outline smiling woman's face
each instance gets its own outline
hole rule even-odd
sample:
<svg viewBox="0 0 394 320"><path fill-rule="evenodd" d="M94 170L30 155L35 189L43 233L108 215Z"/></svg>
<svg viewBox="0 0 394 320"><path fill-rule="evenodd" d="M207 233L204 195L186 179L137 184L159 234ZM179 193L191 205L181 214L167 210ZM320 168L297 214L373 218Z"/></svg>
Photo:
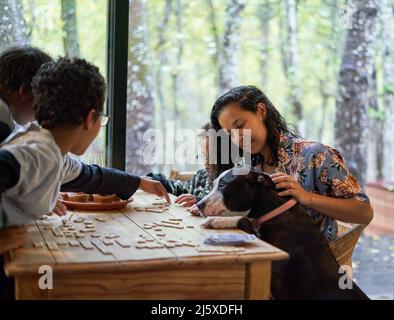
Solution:
<svg viewBox="0 0 394 320"><path fill-rule="evenodd" d="M266 143L267 137L267 129L263 122L266 111L263 104L258 104L258 109L256 113L244 110L237 104L233 103L225 107L221 112L219 116L219 123L222 128L230 132L233 143L243 149L248 149L247 141L243 142L243 130L251 129L251 143L250 150L252 154L262 153ZM235 130L239 130L239 135L230 131L235 129Z"/></svg>

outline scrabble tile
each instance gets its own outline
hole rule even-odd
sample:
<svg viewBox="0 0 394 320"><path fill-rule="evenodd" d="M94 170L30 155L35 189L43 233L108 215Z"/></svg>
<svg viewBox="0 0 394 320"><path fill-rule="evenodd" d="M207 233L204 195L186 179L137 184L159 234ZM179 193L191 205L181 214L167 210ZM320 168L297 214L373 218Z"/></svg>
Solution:
<svg viewBox="0 0 394 320"><path fill-rule="evenodd" d="M110 255L113 253L97 239L92 239L91 241L92 245L96 247L99 251L105 255Z"/></svg>
<svg viewBox="0 0 394 320"><path fill-rule="evenodd" d="M184 229L184 227L183 226L179 226L165 223L157 223L155 224L162 227L166 227L178 229Z"/></svg>
<svg viewBox="0 0 394 320"><path fill-rule="evenodd" d="M44 243L42 242L34 242L33 246L35 247L33 248L43 248L44 247Z"/></svg>
<svg viewBox="0 0 394 320"><path fill-rule="evenodd" d="M56 230L52 230L53 233L55 237L63 237L64 235L64 233L60 231Z"/></svg>
<svg viewBox="0 0 394 320"><path fill-rule="evenodd" d="M81 229L80 232L83 233L88 233L95 232L95 229Z"/></svg>
<svg viewBox="0 0 394 320"><path fill-rule="evenodd" d="M180 225L180 222L178 221L173 221L167 220L169 221L161 221L162 223L174 225Z"/></svg>
<svg viewBox="0 0 394 320"><path fill-rule="evenodd" d="M190 247L194 247L197 246L192 243L188 242L187 242L183 242L183 245L186 246Z"/></svg>
<svg viewBox="0 0 394 320"><path fill-rule="evenodd" d="M58 246L67 246L68 242L64 239L59 239L61 240L57 240L56 243Z"/></svg>
<svg viewBox="0 0 394 320"><path fill-rule="evenodd" d="M144 245L139 244L139 245L134 246L138 249L143 249L148 248L146 247L148 246Z"/></svg>
<svg viewBox="0 0 394 320"><path fill-rule="evenodd" d="M176 247L182 247L183 245L183 243L177 242L176 242L172 244Z"/></svg>
<svg viewBox="0 0 394 320"><path fill-rule="evenodd" d="M145 210L146 212L157 213L162 213L165 212L161 209L154 209L146 208Z"/></svg>
<svg viewBox="0 0 394 320"><path fill-rule="evenodd" d="M80 245L80 243L76 240L71 240L68 242L71 247L79 247Z"/></svg>
<svg viewBox="0 0 394 320"><path fill-rule="evenodd" d="M129 241L121 239L116 239L118 240L115 240L117 244L118 244L122 247L125 248L129 248L131 247L131 243Z"/></svg>
<svg viewBox="0 0 394 320"><path fill-rule="evenodd" d="M48 241L47 243L48 249L52 251L56 251L59 250L58 246L57 246L56 242L52 241Z"/></svg>
<svg viewBox="0 0 394 320"><path fill-rule="evenodd" d="M105 236L105 238L110 239L114 239L119 238L119 235L115 234L109 234Z"/></svg>
<svg viewBox="0 0 394 320"><path fill-rule="evenodd" d="M101 236L101 234L95 233L91 234L91 237L94 238L100 238Z"/></svg>
<svg viewBox="0 0 394 320"><path fill-rule="evenodd" d="M104 245L109 246L110 246L114 245L114 241L105 239L103 241Z"/></svg>
<svg viewBox="0 0 394 320"><path fill-rule="evenodd" d="M93 250L94 248L91 243L87 240L79 240L80 245L86 250Z"/></svg>

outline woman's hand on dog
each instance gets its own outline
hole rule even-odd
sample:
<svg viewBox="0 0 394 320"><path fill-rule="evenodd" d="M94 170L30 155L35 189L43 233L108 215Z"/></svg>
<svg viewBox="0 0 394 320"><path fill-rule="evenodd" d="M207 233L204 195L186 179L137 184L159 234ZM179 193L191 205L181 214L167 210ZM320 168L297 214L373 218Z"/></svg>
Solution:
<svg viewBox="0 0 394 320"><path fill-rule="evenodd" d="M292 196L297 199L297 200L301 205L308 206L311 201L313 194L307 191L291 176L284 173L275 173L270 176L272 180L276 185L276 189L287 189L277 194L282 197L288 196Z"/></svg>
<svg viewBox="0 0 394 320"><path fill-rule="evenodd" d="M185 194L183 195L182 195L177 198L176 198L174 202L177 204L183 205L185 207L191 207L197 204L197 198L194 196L190 194Z"/></svg>

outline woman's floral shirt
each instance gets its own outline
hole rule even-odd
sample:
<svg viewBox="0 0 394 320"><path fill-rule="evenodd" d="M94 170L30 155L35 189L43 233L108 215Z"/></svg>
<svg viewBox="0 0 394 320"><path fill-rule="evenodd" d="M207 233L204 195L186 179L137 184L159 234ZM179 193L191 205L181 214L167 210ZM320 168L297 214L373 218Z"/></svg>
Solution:
<svg viewBox="0 0 394 320"><path fill-rule="evenodd" d="M300 183L306 191L330 197L346 199L353 199L369 203L369 199L360 186L358 182L348 170L340 153L335 149L314 141L301 140L287 135L281 135L278 153L279 163L274 172L283 172L290 175ZM336 238L338 229L336 220L318 212L310 208L305 208L310 216L320 225L323 234L327 240L332 240Z"/></svg>

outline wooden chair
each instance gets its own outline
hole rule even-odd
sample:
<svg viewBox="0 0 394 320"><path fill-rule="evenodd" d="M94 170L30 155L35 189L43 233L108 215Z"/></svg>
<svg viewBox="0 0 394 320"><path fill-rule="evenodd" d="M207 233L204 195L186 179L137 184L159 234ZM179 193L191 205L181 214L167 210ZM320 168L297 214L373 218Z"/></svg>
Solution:
<svg viewBox="0 0 394 320"><path fill-rule="evenodd" d="M347 265L352 267L352 258L353 252L360 236L365 226L356 224L351 224L340 222L338 220L338 238L329 242L329 246L337 260L340 265Z"/></svg>
<svg viewBox="0 0 394 320"><path fill-rule="evenodd" d="M191 180L195 173L194 171L185 171L183 172L175 170L172 170L169 178L171 179L185 181Z"/></svg>

